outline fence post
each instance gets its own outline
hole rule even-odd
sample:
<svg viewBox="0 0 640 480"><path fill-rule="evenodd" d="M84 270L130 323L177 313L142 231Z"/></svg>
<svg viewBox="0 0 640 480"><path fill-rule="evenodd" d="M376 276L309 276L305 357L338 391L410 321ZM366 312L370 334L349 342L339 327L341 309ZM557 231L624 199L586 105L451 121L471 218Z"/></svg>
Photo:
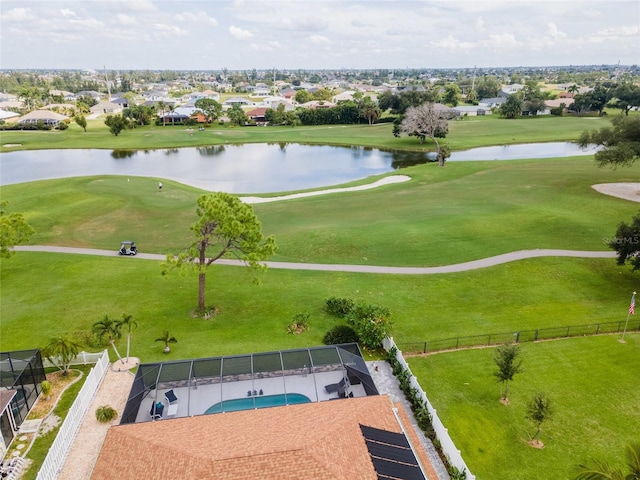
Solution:
<svg viewBox="0 0 640 480"><path fill-rule="evenodd" d="M490 346L491 344L491 334L488 335L488 340L487 345Z"/></svg>
<svg viewBox="0 0 640 480"><path fill-rule="evenodd" d="M567 327L567 330L566 337L569 337L570 327Z"/></svg>
<svg viewBox="0 0 640 480"><path fill-rule="evenodd" d="M599 332L599 329L600 325L598 324L597 323L596 336Z"/></svg>
<svg viewBox="0 0 640 480"><path fill-rule="evenodd" d="M538 337L539 331L537 328L535 331L534 337L534 341L537 341Z"/></svg>
<svg viewBox="0 0 640 480"><path fill-rule="evenodd" d="M519 343L519 332L520 334L519 330L517 333L516 331L516 339L515 343Z"/></svg>
<svg viewBox="0 0 640 480"><path fill-rule="evenodd" d="M425 340L424 344L423 353L426 353L427 347L427 343Z"/></svg>

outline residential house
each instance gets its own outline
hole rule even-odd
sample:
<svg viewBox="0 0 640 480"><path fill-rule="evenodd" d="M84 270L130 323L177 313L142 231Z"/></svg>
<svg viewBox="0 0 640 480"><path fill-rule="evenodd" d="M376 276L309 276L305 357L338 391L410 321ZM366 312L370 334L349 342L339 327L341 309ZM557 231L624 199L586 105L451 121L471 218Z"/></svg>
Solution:
<svg viewBox="0 0 640 480"><path fill-rule="evenodd" d="M457 106L452 109L460 116L483 116L492 114L492 110L488 107L472 106Z"/></svg>
<svg viewBox="0 0 640 480"><path fill-rule="evenodd" d="M95 105L90 108L90 113L94 115L111 114L117 114L121 113L123 109L122 105L106 101L102 101Z"/></svg>
<svg viewBox="0 0 640 480"><path fill-rule="evenodd" d="M8 111L0 109L0 120L8 121L13 120L14 120L21 115L15 112L9 111Z"/></svg>
<svg viewBox="0 0 640 480"><path fill-rule="evenodd" d="M504 103L506 102L506 97L494 97L492 98L487 98L479 100L478 105L479 107L490 108L488 109L499 107Z"/></svg>
<svg viewBox="0 0 640 480"><path fill-rule="evenodd" d="M258 125L266 125L267 121L266 120L265 115L267 108L255 108L245 112L248 118L253 121Z"/></svg>
<svg viewBox="0 0 640 480"><path fill-rule="evenodd" d="M341 101L349 101L353 100L354 97L353 97L356 92L353 90L348 90L343 92L342 92L332 97L332 101L333 103L337 103Z"/></svg>
<svg viewBox="0 0 640 480"><path fill-rule="evenodd" d="M524 85L520 84L511 84L509 85L504 85L499 93L499 95L504 96L508 96L516 93L520 91L524 88Z"/></svg>
<svg viewBox="0 0 640 480"><path fill-rule="evenodd" d="M47 110L34 110L19 118L18 121L19 124L36 124L41 122L46 125L57 126L60 122L64 122L66 120L70 117L51 111Z"/></svg>
<svg viewBox="0 0 640 480"><path fill-rule="evenodd" d="M313 100L300 105L300 107L307 109L330 108L335 106L335 103L321 100Z"/></svg>
<svg viewBox="0 0 640 480"><path fill-rule="evenodd" d="M81 91L76 93L76 99L80 97L88 97L98 102L102 100L104 96L102 93L94 91Z"/></svg>
<svg viewBox="0 0 640 480"><path fill-rule="evenodd" d="M245 106L249 106L253 105L253 102L243 97L232 97L228 99L223 103L223 106L228 107L235 105Z"/></svg>
<svg viewBox="0 0 640 480"><path fill-rule="evenodd" d="M116 464L118 480L138 480L142 478L179 478L183 480L244 480L250 478L265 480L375 480L385 478L400 480L437 478L420 438L402 404L392 402L389 396L379 394L357 344L349 344L293 350L139 365L120 425L109 428L90 480L112 480Z"/></svg>

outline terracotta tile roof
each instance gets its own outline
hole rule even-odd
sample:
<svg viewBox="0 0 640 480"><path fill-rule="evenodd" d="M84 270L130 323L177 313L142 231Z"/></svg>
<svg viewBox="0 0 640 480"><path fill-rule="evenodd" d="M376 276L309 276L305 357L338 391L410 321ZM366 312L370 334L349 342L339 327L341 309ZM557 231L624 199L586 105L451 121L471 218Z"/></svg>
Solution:
<svg viewBox="0 0 640 480"><path fill-rule="evenodd" d="M146 478L162 478L236 480L258 477L262 480L327 479L378 479L358 424L400 433L401 429L392 410L393 405L387 395L367 397L182 418L116 426L110 429L92 475L91 480L124 480Z"/></svg>

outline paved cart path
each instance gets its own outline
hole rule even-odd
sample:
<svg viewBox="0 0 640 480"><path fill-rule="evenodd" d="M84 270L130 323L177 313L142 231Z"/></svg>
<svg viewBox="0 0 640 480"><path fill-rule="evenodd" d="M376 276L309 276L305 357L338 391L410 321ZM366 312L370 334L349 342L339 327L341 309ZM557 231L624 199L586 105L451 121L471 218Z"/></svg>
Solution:
<svg viewBox="0 0 640 480"><path fill-rule="evenodd" d="M608 251L583 251L548 249L536 249L534 250L522 250L462 263L433 267L404 267L361 265L327 264L280 262L265 262L269 268L278 269L329 271L343 272L415 275L438 274L459 272L484 268L524 259L544 257L610 258L616 258L616 252ZM118 256L117 252L108 250L88 249L52 246L16 246L15 250L24 251L110 256L114 257ZM140 259L165 261L166 255L140 253L132 257L123 257L123 261ZM244 266L244 263L238 260L230 260L222 259L215 262L219 264L238 266Z"/></svg>

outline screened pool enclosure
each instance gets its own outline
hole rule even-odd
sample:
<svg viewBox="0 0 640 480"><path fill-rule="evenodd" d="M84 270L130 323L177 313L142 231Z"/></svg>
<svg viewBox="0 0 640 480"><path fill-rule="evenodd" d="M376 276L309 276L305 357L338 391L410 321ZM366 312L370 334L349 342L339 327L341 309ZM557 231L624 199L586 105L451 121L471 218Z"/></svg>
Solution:
<svg viewBox="0 0 640 480"><path fill-rule="evenodd" d="M256 408L359 397L378 394L359 347L355 344L348 344L220 357L143 364L139 366L121 421L122 424Z"/></svg>

